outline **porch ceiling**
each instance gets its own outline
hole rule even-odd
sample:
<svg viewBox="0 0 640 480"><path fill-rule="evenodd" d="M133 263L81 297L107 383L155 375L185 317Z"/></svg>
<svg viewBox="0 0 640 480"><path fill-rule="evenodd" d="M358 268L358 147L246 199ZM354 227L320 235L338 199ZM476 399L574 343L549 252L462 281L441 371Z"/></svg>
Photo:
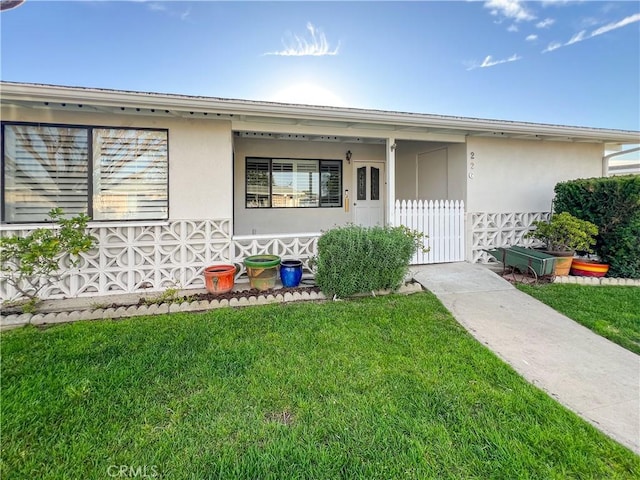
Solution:
<svg viewBox="0 0 640 480"><path fill-rule="evenodd" d="M345 108L310 106L180 95L137 92L5 82L0 82L2 108L48 109L102 112L122 115L165 116L182 118L223 119L231 121L234 132L257 132L275 135L302 135L313 141L348 141L377 142L386 139L462 142L468 136L526 139L543 141L588 142L614 145L635 144L640 143L640 132L482 119L473 118Z"/></svg>

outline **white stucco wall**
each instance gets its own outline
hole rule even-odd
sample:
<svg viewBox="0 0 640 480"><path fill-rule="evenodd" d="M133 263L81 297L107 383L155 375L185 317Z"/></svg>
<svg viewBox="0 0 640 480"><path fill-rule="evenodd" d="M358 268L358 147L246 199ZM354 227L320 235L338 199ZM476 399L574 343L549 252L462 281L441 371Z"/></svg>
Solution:
<svg viewBox="0 0 640 480"><path fill-rule="evenodd" d="M463 200L466 204L467 198L467 165L466 161L467 149L467 144L451 144L447 146L448 169L448 200Z"/></svg>
<svg viewBox="0 0 640 480"><path fill-rule="evenodd" d="M473 174L473 179L468 177L467 196L467 212L538 212L549 211L554 194L553 189L558 182L572 179L601 176L603 148L601 144L483 138L479 137L469 137L467 145L467 172Z"/></svg>
<svg viewBox="0 0 640 480"><path fill-rule="evenodd" d="M351 207L354 195L352 186L353 172L353 162L358 160L385 161L385 145L304 141L266 140L247 138L235 138L234 163L235 170L234 181L234 235L312 232L319 232L337 225L343 225L353 221L352 207L346 212L344 206L344 190L349 189ZM245 208L245 173L246 157L288 158L299 159L326 159L343 161L343 207L329 208L289 208L249 209ZM346 150L352 151L352 163L348 164L345 159Z"/></svg>
<svg viewBox="0 0 640 480"><path fill-rule="evenodd" d="M440 199L459 200L466 200L466 147L465 143L452 144L433 142L423 142L403 141L398 143L398 147L396 155L396 195L398 199L414 200L421 199L436 200Z"/></svg>
<svg viewBox="0 0 640 480"><path fill-rule="evenodd" d="M0 114L4 121L20 121L94 126L156 128L168 129L169 147L169 220L192 219L214 219L231 218L233 212L231 202L233 180L232 157L232 138L230 122L222 120L185 119L156 116L121 115L89 112L8 107L1 110Z"/></svg>

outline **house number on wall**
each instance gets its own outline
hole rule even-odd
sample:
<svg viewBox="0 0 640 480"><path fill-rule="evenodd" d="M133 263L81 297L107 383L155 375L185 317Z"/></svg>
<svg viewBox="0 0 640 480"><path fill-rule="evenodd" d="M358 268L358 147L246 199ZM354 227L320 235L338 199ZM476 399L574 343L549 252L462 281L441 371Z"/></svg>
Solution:
<svg viewBox="0 0 640 480"><path fill-rule="evenodd" d="M471 162L470 163L470 168L472 171L475 167L475 163L476 162L472 161L475 160L475 152L471 151L473 152L470 152L470 160L472 160ZM468 176L469 176L470 180L474 178L474 172L469 172Z"/></svg>

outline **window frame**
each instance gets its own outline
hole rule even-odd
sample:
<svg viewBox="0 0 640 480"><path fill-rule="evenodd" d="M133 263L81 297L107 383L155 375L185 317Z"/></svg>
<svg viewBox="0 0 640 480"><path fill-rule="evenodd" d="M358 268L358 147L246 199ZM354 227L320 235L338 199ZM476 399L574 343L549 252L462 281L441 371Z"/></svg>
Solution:
<svg viewBox="0 0 640 480"><path fill-rule="evenodd" d="M52 122L6 121L1 121L0 127L0 222L4 225L16 225L45 224L50 222L46 220L12 221L6 221L6 204L5 195L6 179L5 148L6 144L5 137L5 126L21 126L84 129L87 135L87 214L91 223L115 223L166 222L170 217L170 137L168 128L136 127L130 127L109 125L102 125L72 124ZM93 171L94 167L94 135L93 130L107 129L131 131L145 131L162 132L166 134L166 213L163 217L143 219L103 219L95 220L93 211L94 175Z"/></svg>
<svg viewBox="0 0 640 480"><path fill-rule="evenodd" d="M297 158L281 156L275 157L245 156L244 169L244 208L248 210L271 209L278 209L287 210L298 209L302 210L319 209L343 208L343 198L342 191L344 187L344 173L343 162L341 159L317 158ZM303 161L316 162L318 172L314 172L318 177L318 200L317 205L309 206L273 206L273 185L272 181L274 160L281 161ZM248 163L253 160L267 161L268 165L268 191L268 206L248 206L247 195L249 184L249 179L247 167ZM338 199L339 197L339 205L322 205L322 166L323 162L330 164L338 164L340 181Z"/></svg>

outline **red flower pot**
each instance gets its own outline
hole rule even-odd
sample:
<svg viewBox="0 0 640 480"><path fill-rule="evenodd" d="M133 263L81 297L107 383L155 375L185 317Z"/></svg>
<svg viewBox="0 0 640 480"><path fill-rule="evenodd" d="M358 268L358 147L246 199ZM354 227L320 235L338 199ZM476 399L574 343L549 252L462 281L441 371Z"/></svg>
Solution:
<svg viewBox="0 0 640 480"><path fill-rule="evenodd" d="M222 294L231 291L234 286L236 267L233 265L215 265L205 268L204 272L206 289L213 294Z"/></svg>

